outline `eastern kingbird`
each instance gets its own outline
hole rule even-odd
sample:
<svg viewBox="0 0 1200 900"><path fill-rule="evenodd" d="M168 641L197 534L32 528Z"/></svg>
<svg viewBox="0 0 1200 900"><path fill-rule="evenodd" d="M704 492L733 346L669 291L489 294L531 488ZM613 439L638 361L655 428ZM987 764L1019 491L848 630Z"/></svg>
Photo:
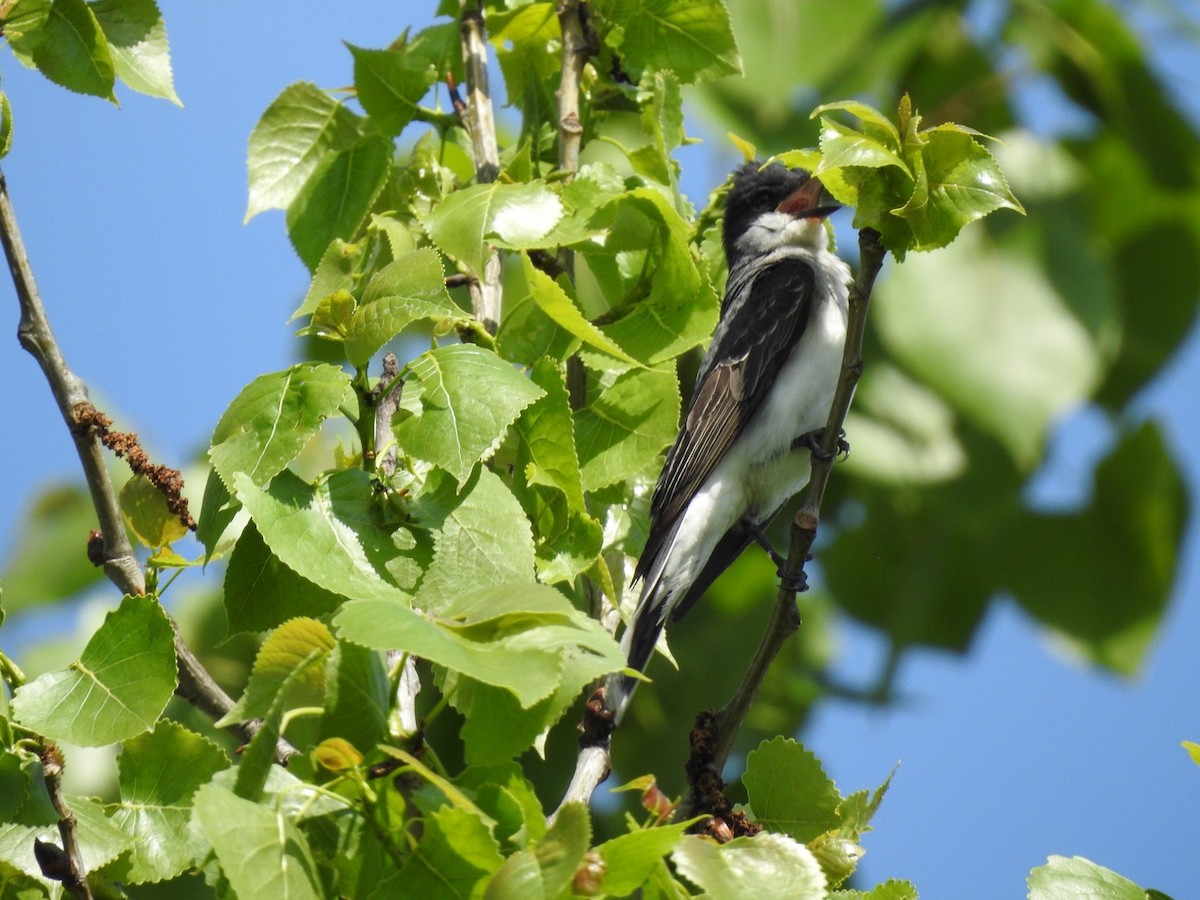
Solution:
<svg viewBox="0 0 1200 900"><path fill-rule="evenodd" d="M667 620L678 621L753 539L765 543L762 530L783 504L809 481L811 454L803 439L825 426L839 374L846 334L850 269L828 249L829 239L823 221L838 206L821 204L822 184L805 171L751 161L736 171L726 202L723 239L729 273L718 326L700 368L688 412L653 492L648 539L635 570L634 582L641 581L640 599L621 643L630 669L643 671ZM609 680L606 703L619 720L637 680L620 673Z"/></svg>

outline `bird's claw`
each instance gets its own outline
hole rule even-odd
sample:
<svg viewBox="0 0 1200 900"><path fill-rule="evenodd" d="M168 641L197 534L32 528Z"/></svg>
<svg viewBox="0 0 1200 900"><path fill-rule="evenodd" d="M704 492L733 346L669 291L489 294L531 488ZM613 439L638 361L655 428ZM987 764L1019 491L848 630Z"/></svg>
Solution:
<svg viewBox="0 0 1200 900"><path fill-rule="evenodd" d="M801 435L793 441L792 449L808 448L816 458L827 461L835 459L839 456L843 459L848 458L850 451L850 445L846 439L844 429L840 430L835 452L831 453L824 451L821 445L824 435L824 428L819 428Z"/></svg>
<svg viewBox="0 0 1200 900"><path fill-rule="evenodd" d="M780 580L781 587L794 593L802 593L808 590L808 586L806 574L802 569L794 575L789 575L781 566L778 572Z"/></svg>

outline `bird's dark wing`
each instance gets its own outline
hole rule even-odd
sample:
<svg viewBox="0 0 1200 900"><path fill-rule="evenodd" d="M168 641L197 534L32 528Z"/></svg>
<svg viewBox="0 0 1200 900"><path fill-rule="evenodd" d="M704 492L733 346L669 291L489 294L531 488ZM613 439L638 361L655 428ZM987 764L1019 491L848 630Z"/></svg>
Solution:
<svg viewBox="0 0 1200 900"><path fill-rule="evenodd" d="M650 569L684 509L737 439L763 400L807 324L811 309L814 277L811 265L802 258L786 257L759 272L743 297L729 304L712 345L702 364L692 402L678 437L669 452L653 496L649 537L635 573L641 578ZM727 295L735 291L735 279L747 276L736 269L731 275Z"/></svg>

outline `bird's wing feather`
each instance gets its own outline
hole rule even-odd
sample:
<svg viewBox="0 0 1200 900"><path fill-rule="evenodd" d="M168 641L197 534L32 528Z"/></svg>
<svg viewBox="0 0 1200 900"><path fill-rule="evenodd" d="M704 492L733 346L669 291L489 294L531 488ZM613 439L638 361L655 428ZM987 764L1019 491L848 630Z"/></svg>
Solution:
<svg viewBox="0 0 1200 900"><path fill-rule="evenodd" d="M651 568L687 504L721 461L761 404L793 347L802 335L810 315L814 277L810 262L790 255L759 272L746 292L731 304L700 369L697 386L680 433L669 452L652 500L650 531L645 550L639 560L637 574L642 577ZM743 272L731 272L729 291Z"/></svg>

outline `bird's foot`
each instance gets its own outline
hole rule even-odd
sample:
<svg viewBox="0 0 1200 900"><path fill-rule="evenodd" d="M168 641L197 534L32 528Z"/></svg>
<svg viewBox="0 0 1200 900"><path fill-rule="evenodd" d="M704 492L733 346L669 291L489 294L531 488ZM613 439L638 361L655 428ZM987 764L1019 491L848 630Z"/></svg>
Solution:
<svg viewBox="0 0 1200 900"><path fill-rule="evenodd" d="M795 593L802 593L808 589L806 573L802 569L794 575L788 574L787 569L787 559L775 549L757 523L746 519L741 522L742 527L750 537L764 549L775 564L782 587ZM805 561L813 559L810 554Z"/></svg>
<svg viewBox="0 0 1200 900"><path fill-rule="evenodd" d="M782 566L778 571L781 587L794 593L802 593L808 590L808 586L806 574L802 569L794 575L789 575Z"/></svg>
<svg viewBox="0 0 1200 900"><path fill-rule="evenodd" d="M850 450L850 445L845 438L845 429L840 430L836 450L831 454L823 450L821 446L825 429L819 428L801 435L792 442L792 449L808 448L816 458L828 461L840 456L844 459L848 457Z"/></svg>
<svg viewBox="0 0 1200 900"><path fill-rule="evenodd" d="M742 527L753 540L761 546L770 557L780 571L782 572L787 559L775 549L757 523L744 519L741 523Z"/></svg>

